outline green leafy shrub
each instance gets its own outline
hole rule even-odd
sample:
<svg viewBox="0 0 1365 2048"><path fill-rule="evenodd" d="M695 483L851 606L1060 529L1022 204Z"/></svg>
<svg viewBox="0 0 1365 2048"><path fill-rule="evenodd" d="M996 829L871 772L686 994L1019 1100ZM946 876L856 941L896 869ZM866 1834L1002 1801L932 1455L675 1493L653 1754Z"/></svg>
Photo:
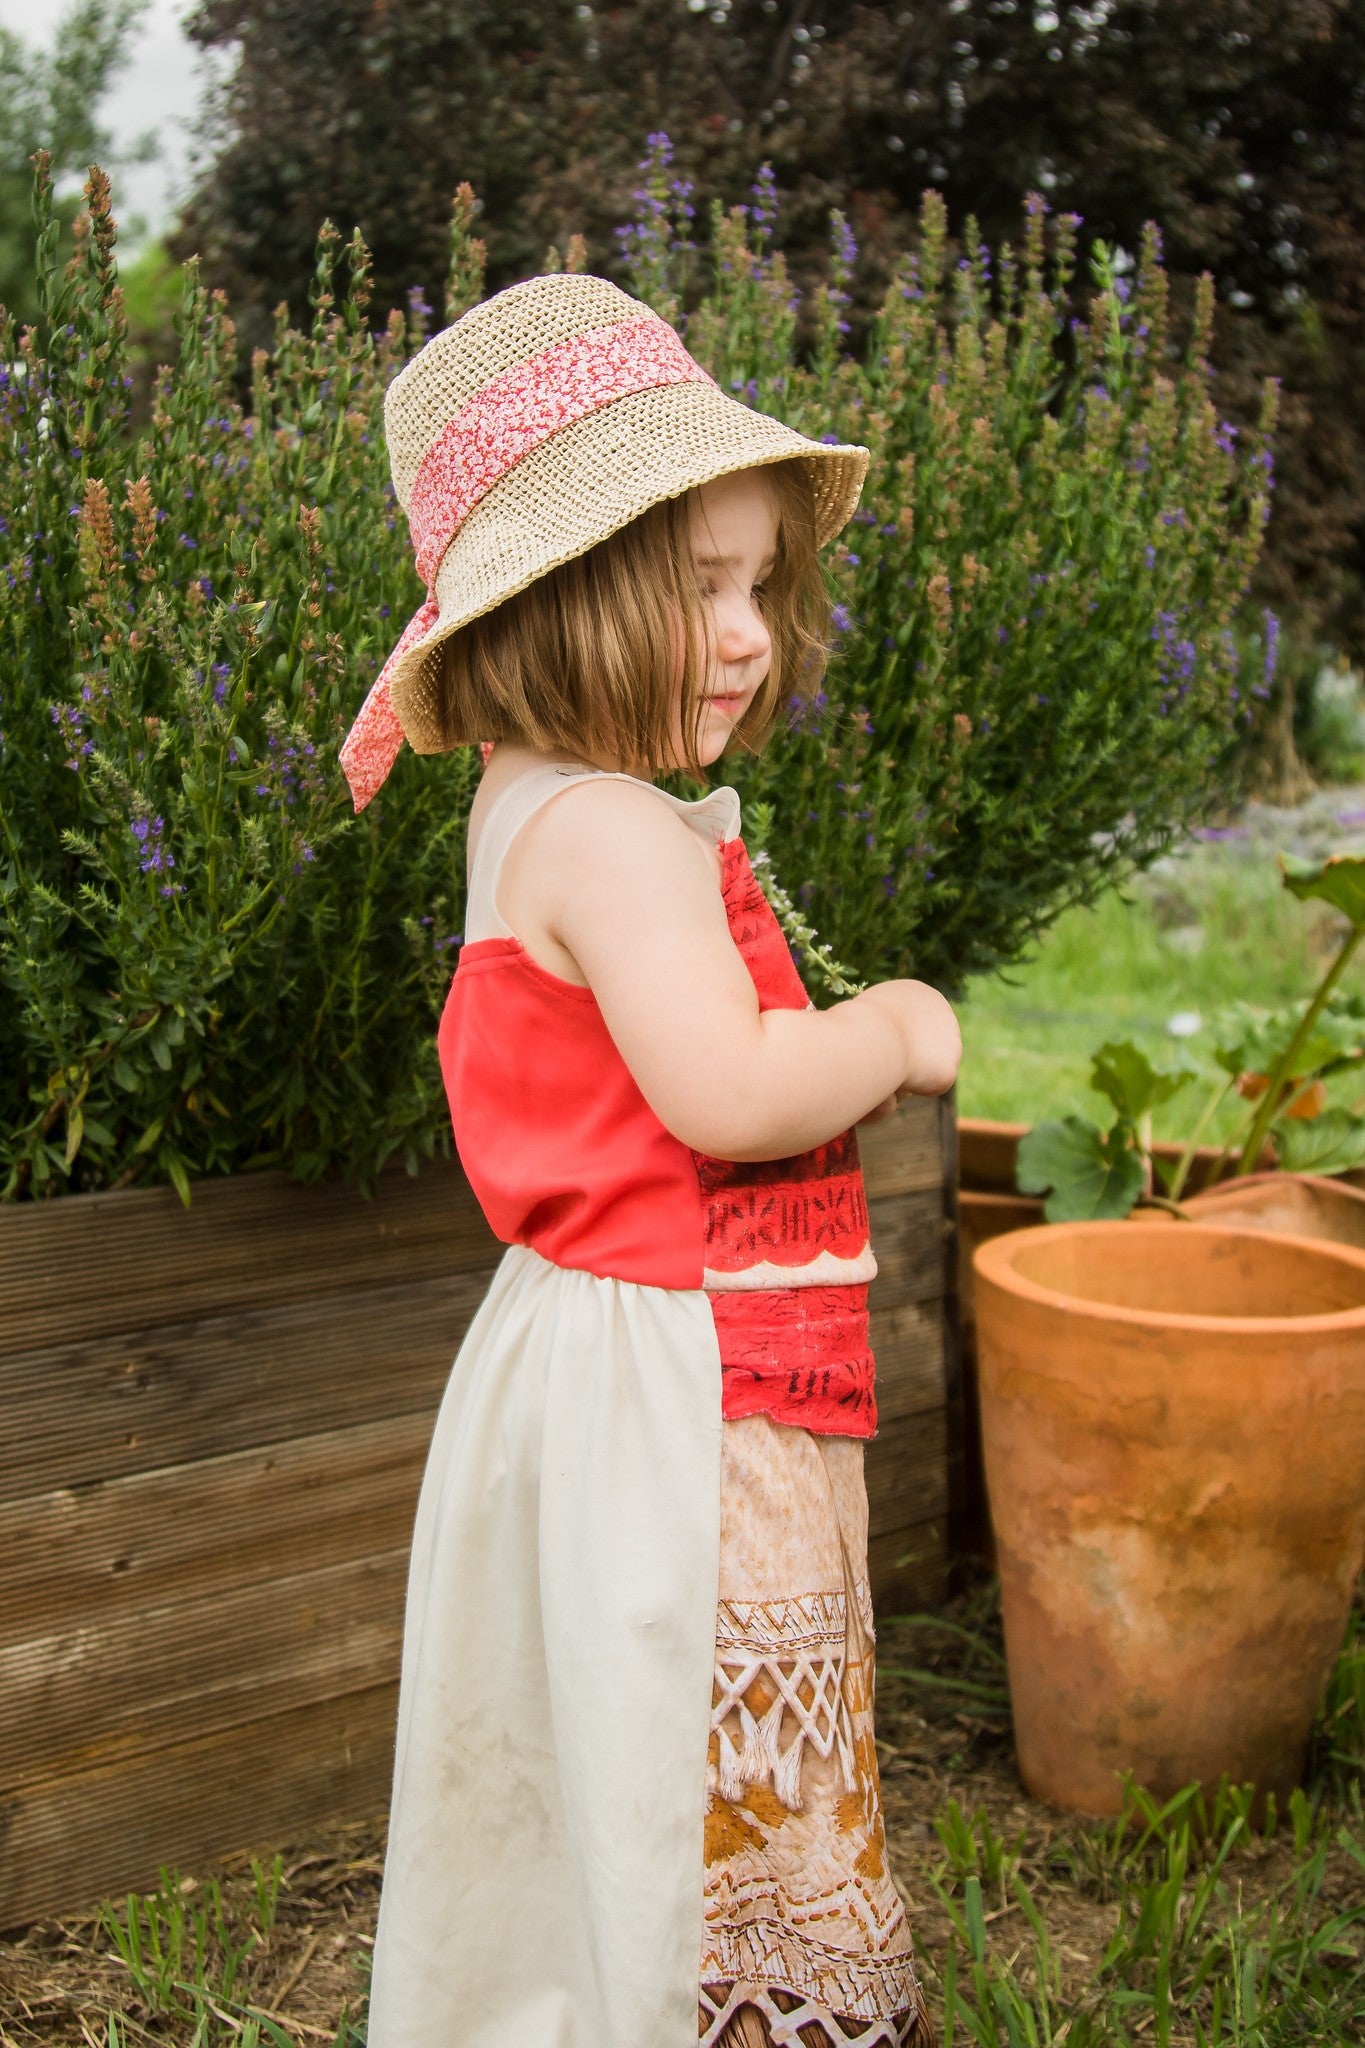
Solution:
<svg viewBox="0 0 1365 2048"><path fill-rule="evenodd" d="M277 321L273 349L253 355L249 406L237 400L227 304L186 264L176 365L159 373L149 427L133 432L107 178L92 170L75 254L59 275L46 164L35 179L40 320L20 336L0 309L0 564L7 586L0 652L0 1191L9 1199L108 1187L278 1164L307 1179L334 1168L368 1181L395 1152L410 1164L450 1142L432 1034L463 921L463 832L478 756L402 757L383 795L354 820L335 756L340 737L422 590L397 519L381 428L386 384L428 332L420 292L371 333L367 250L351 237L347 295L336 303L337 230L322 227L309 334ZM622 253L636 291L681 326L691 349L728 389L814 435L867 441L875 455L860 521L830 567L834 659L820 703L761 758L726 761L796 908L790 927L817 988L839 978L815 937L862 976L912 971L947 987L1017 956L1058 911L1157 855L1223 791L1248 710L1230 627L1255 557L1268 500L1272 393L1253 444L1237 446L1206 393L1207 291L1182 365L1172 364L1155 232L1132 290L1106 273L1087 321L1071 323L1067 293L1073 223L1031 208L1020 256L1001 249L995 298L984 247L945 283L943 207L927 197L919 248L900 265L863 362L842 347L851 240L839 214L811 360L794 358L792 293L772 241L771 182L761 172L753 209L713 210L711 273L699 292L666 137L656 137ZM472 192L456 199L444 317L453 321L483 290Z"/></svg>
<svg viewBox="0 0 1365 2048"><path fill-rule="evenodd" d="M1069 295L1076 219L1031 200L1020 250L987 251L967 221L969 256L947 274L945 208L933 192L924 198L918 246L898 264L860 362L841 350L853 238L834 212L829 282L817 290L817 345L809 366L791 360L792 297L783 256L771 249L773 202L762 178L754 209L713 210L714 282L683 327L689 347L737 396L815 436L870 445L874 459L854 525L833 554L835 654L817 710L759 759L726 757L725 772L749 803L771 801L774 869L832 950L868 977L911 972L957 993L970 976L1013 961L1057 915L1159 857L1227 795L1255 705L1266 700L1273 653L1244 674L1234 628L1269 511L1275 390L1266 384L1259 433L1245 441L1217 414L1208 393L1212 282L1205 277L1184 357L1172 360L1159 233L1149 226L1134 279L1114 276L1102 252L1087 316L1074 318ZM643 221L625 244L635 290L671 319L689 290L696 258L686 237L685 189L669 185L666 138L656 138L642 190Z"/></svg>
<svg viewBox="0 0 1365 2048"><path fill-rule="evenodd" d="M1196 1078L1199 1069L1183 1057L1163 1069L1130 1042L1107 1042L1094 1056L1091 1087L1110 1101L1116 1116L1108 1132L1076 1114L1041 1122L1019 1144L1016 1179L1020 1192L1047 1195L1044 1212L1049 1222L1126 1216L1143 1196L1172 1207L1183 1194L1200 1138L1235 1088L1250 1105L1219 1161L1218 1173L1245 1174L1258 1169L1266 1141L1273 1143L1275 1164L1285 1170L1330 1175L1365 1166L1365 1108L1327 1107L1325 1082L1365 1066L1365 1001L1342 988L1344 974L1365 939L1365 857L1338 854L1314 861L1281 854L1283 884L1296 898L1328 903L1346 925L1342 942L1310 998L1271 1013L1238 1001L1213 1021L1214 1058L1219 1073L1185 1148L1164 1182L1163 1194L1154 1195L1150 1113Z"/></svg>
<svg viewBox="0 0 1365 2048"><path fill-rule="evenodd" d="M1311 677L1297 737L1301 752L1310 771L1324 783L1365 781L1365 685L1358 671L1329 659L1322 659Z"/></svg>
<svg viewBox="0 0 1365 2048"><path fill-rule="evenodd" d="M312 334L279 327L273 359L255 356L249 413L233 398L234 334L224 304L185 266L178 364L159 373L149 430L132 435L107 180L92 172L89 229L60 275L45 166L35 184L42 319L20 338L0 319L0 555L7 590L0 647L0 1193L10 1197L170 1180L187 1196L191 1176L281 1163L308 1179L333 1166L367 1179L397 1150L413 1163L450 1141L431 1024L458 946L463 899L463 823L477 778L477 755L399 762L385 795L355 820L335 756L341 734L414 604L382 436L384 386L423 334L427 309L416 303L377 336L367 329L367 255L358 236L350 244L350 293L338 312L331 289L337 238L329 223L321 237Z"/></svg>

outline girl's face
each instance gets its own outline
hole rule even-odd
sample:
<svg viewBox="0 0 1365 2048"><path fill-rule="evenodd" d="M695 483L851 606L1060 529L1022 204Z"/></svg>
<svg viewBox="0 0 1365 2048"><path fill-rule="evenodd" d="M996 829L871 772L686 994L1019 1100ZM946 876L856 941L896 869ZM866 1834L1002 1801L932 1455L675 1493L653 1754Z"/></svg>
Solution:
<svg viewBox="0 0 1365 2048"><path fill-rule="evenodd" d="M702 485L692 503L690 525L693 562L711 623L714 657L703 687L706 699L698 732L698 760L706 766L719 757L769 671L772 642L762 612L761 588L773 565L777 540L776 507L768 483L759 470L740 471ZM681 689L674 722L675 766L682 762Z"/></svg>

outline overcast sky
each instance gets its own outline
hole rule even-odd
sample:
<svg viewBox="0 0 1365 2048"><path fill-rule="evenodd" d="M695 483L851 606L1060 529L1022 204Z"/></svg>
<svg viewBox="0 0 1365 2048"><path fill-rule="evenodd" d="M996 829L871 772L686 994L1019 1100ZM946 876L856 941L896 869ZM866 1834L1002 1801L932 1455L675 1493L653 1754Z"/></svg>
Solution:
<svg viewBox="0 0 1365 2048"><path fill-rule="evenodd" d="M127 62L118 72L96 116L118 144L127 147L145 130L155 130L161 154L157 160L112 171L114 214L120 228L120 248L126 255L168 225L186 185L189 168L188 129L204 91L212 62L220 69L232 53L226 50L209 59L183 35L181 24L193 11L193 0L151 0L139 24L129 33ZM61 20L72 10L67 0L0 0L0 23L32 48L50 49ZM134 214L145 216L146 237L129 232ZM57 188L79 190L84 174Z"/></svg>

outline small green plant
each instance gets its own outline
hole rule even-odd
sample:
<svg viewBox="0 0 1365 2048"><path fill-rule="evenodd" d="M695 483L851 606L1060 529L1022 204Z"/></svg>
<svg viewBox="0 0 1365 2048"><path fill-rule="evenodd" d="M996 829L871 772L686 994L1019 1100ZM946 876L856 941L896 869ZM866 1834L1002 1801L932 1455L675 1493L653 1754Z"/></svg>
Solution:
<svg viewBox="0 0 1365 2048"><path fill-rule="evenodd" d="M242 2048L295 2048L276 2023L239 1996L244 1967L255 1949L268 1938L277 1910L284 1859L277 1853L269 1870L252 1858L256 1911L255 1924L240 1925L215 1879L208 1884L202 1901L192 1902L177 1871L161 1866L155 1893L129 1894L123 1910L106 1900L99 1909L100 1924L125 1966L139 1998L149 2013L191 2028L187 2048L205 2048L232 2040ZM108 2048L126 2048L116 2015L110 2013Z"/></svg>
<svg viewBox="0 0 1365 2048"><path fill-rule="evenodd" d="M1295 736L1309 769L1323 782L1347 782L1365 778L1365 682L1358 670L1331 660L1322 661L1309 686L1307 703Z"/></svg>
<svg viewBox="0 0 1365 2048"><path fill-rule="evenodd" d="M1316 1798L1294 1793L1294 1866L1254 1908L1245 1903L1237 1859L1259 1854L1252 1825L1253 1787L1221 1784L1210 1793L1193 1783L1160 1805L1128 1779L1121 1813L1112 1824L1079 1825L1052 1848L1046 1861L1068 1892L1113 1904L1113 1930L1081 1976L1074 1969L1075 1952L1050 1928L1047 1871L1032 1877L1017 1865L1003 1870L998 1906L987 1908L988 1882L972 1862L967 1825L954 1805L939 1825L940 1838L955 1845L950 1866L928 1880L949 1927L944 1948L921 1956L922 1973L942 2006L942 2048L1078 2048L1112 2048L1138 2041L1193 2048L1270 2048L1278 2042L1358 2043L1365 2025L1365 1908L1355 1901L1337 1909L1326 1903L1329 1858L1346 1858L1365 1871L1365 1854L1351 1828L1329 1824Z"/></svg>
<svg viewBox="0 0 1365 2048"><path fill-rule="evenodd" d="M1107 1042L1094 1057L1091 1086L1108 1098L1117 1114L1108 1131L1076 1114L1039 1123L1020 1141L1015 1178L1021 1192L1047 1195L1044 1213L1049 1221L1125 1217L1141 1199L1177 1210L1201 1137L1234 1088L1250 1103L1241 1127L1228 1142L1218 1169L1241 1175L1256 1170L1269 1140L1277 1164L1285 1170L1332 1174L1365 1165L1365 1101L1353 1109L1325 1107L1325 1081L1365 1064L1365 1001L1341 991L1341 979L1365 936L1365 856L1335 855L1316 861L1280 855L1284 886L1299 899L1327 902L1346 923L1345 936L1314 992L1306 1001L1269 1014L1234 1004L1213 1024L1218 1077L1162 1190L1154 1185L1151 1112L1197 1078L1198 1070L1187 1058L1160 1067L1130 1042Z"/></svg>
<svg viewBox="0 0 1365 2048"><path fill-rule="evenodd" d="M934 1821L934 1826L947 1854L947 1867L959 1882L974 1874L992 1891L1003 1895L1006 1883L1018 1866L1022 1855L1026 1831L1022 1830L1012 1840L994 1833L986 1808L979 1806L969 1819L965 1817L956 1798L950 1798L945 1814Z"/></svg>

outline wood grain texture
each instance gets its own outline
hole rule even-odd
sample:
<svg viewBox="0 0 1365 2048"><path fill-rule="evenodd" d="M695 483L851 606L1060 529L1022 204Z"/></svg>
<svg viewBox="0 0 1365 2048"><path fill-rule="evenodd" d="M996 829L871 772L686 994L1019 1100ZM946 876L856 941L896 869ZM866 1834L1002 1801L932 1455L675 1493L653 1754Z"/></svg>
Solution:
<svg viewBox="0 0 1365 2048"><path fill-rule="evenodd" d="M869 1318L871 1341L876 1363L876 1394L879 1422L884 1425L900 1418L944 1406L946 1365L941 1301L928 1301L880 1311L874 1309Z"/></svg>
<svg viewBox="0 0 1365 2048"><path fill-rule="evenodd" d="M869 1299L878 1305L923 1300L943 1295L945 1288L945 1229L942 1190L936 1189L868 1200L870 1237L878 1268Z"/></svg>
<svg viewBox="0 0 1365 2048"><path fill-rule="evenodd" d="M0 1919L7 1926L155 1883L158 1864L194 1865L246 1846L270 1847L335 1815L383 1809L389 1794L408 1546L435 1416L457 1349L501 1255L456 1165L432 1165L417 1179L387 1174L373 1203L335 1182L307 1188L270 1174L200 1184L188 1213L169 1190L132 1190L0 1212ZM942 1105L920 1101L860 1134L879 1275L869 1294L881 1426L867 1450L871 1574L877 1605L938 1597L946 1571L947 1311Z"/></svg>
<svg viewBox="0 0 1365 2048"><path fill-rule="evenodd" d="M254 1720L266 1700L274 1713L398 1680L409 1552L407 1548L104 1619L91 1618L63 1633L0 1648L0 1792L55 1776L63 1776Z"/></svg>
<svg viewBox="0 0 1365 2048"><path fill-rule="evenodd" d="M93 1908L103 1897L156 1888L158 1867L165 1863L182 1872L196 1871L232 1852L256 1852L267 1863L277 1847L338 1816L362 1817L387 1810L393 1769L397 1688L387 1684L243 1722L236 1726L0 1795L0 1929L8 1930L45 1917Z"/></svg>
<svg viewBox="0 0 1365 2048"><path fill-rule="evenodd" d="M866 1480L869 1508L870 1539L886 1532L943 1515L948 1503L945 1461L946 1427L943 1410L931 1410L924 1413L900 1417L882 1424L866 1448Z"/></svg>
<svg viewBox="0 0 1365 2048"><path fill-rule="evenodd" d="M926 1610L941 1605L947 1596L949 1559L944 1516L899 1530L885 1532L869 1541L869 1566L875 1615L879 1620L893 1615Z"/></svg>
<svg viewBox="0 0 1365 2048"><path fill-rule="evenodd" d="M430 1162L418 1176L386 1172L372 1201L337 1180L305 1186L275 1172L198 1181L188 1211L170 1188L130 1189L8 1207L0 1217L0 1356L118 1329L147 1329L196 1315L277 1305L304 1298L494 1264L500 1252L456 1161ZM941 1133L937 1102L916 1100L858 1134L869 1198L927 1191L942 1184Z"/></svg>
<svg viewBox="0 0 1365 2048"><path fill-rule="evenodd" d="M267 1307L329 1294L491 1266L501 1253L456 1162L433 1162L419 1176L386 1172L372 1201L337 1180L305 1186L273 1172L199 1181L187 1211L170 1188L130 1189L8 1207L0 1216L0 1355L117 1330L145 1329L203 1314Z"/></svg>
<svg viewBox="0 0 1365 2048"><path fill-rule="evenodd" d="M871 1199L930 1190L943 1185L943 1140L940 1098L910 1098L888 1119L858 1128L858 1143L867 1193Z"/></svg>
<svg viewBox="0 0 1365 2048"><path fill-rule="evenodd" d="M335 1427L413 1412L435 1411L462 1338L495 1270L485 1266L468 1273L417 1278L400 1284L160 1324L149 1330L122 1330L0 1358L0 1503L61 1486L74 1487L309 1434L324 1420Z"/></svg>
<svg viewBox="0 0 1365 2048"><path fill-rule="evenodd" d="M5 1561L5 1590L0 1615L0 1643L16 1643L173 1602L264 1583L306 1569L315 1570L410 1544L416 1500L435 1415L420 1413L313 1435L78 1489L65 1489L0 1507L0 1555Z"/></svg>

